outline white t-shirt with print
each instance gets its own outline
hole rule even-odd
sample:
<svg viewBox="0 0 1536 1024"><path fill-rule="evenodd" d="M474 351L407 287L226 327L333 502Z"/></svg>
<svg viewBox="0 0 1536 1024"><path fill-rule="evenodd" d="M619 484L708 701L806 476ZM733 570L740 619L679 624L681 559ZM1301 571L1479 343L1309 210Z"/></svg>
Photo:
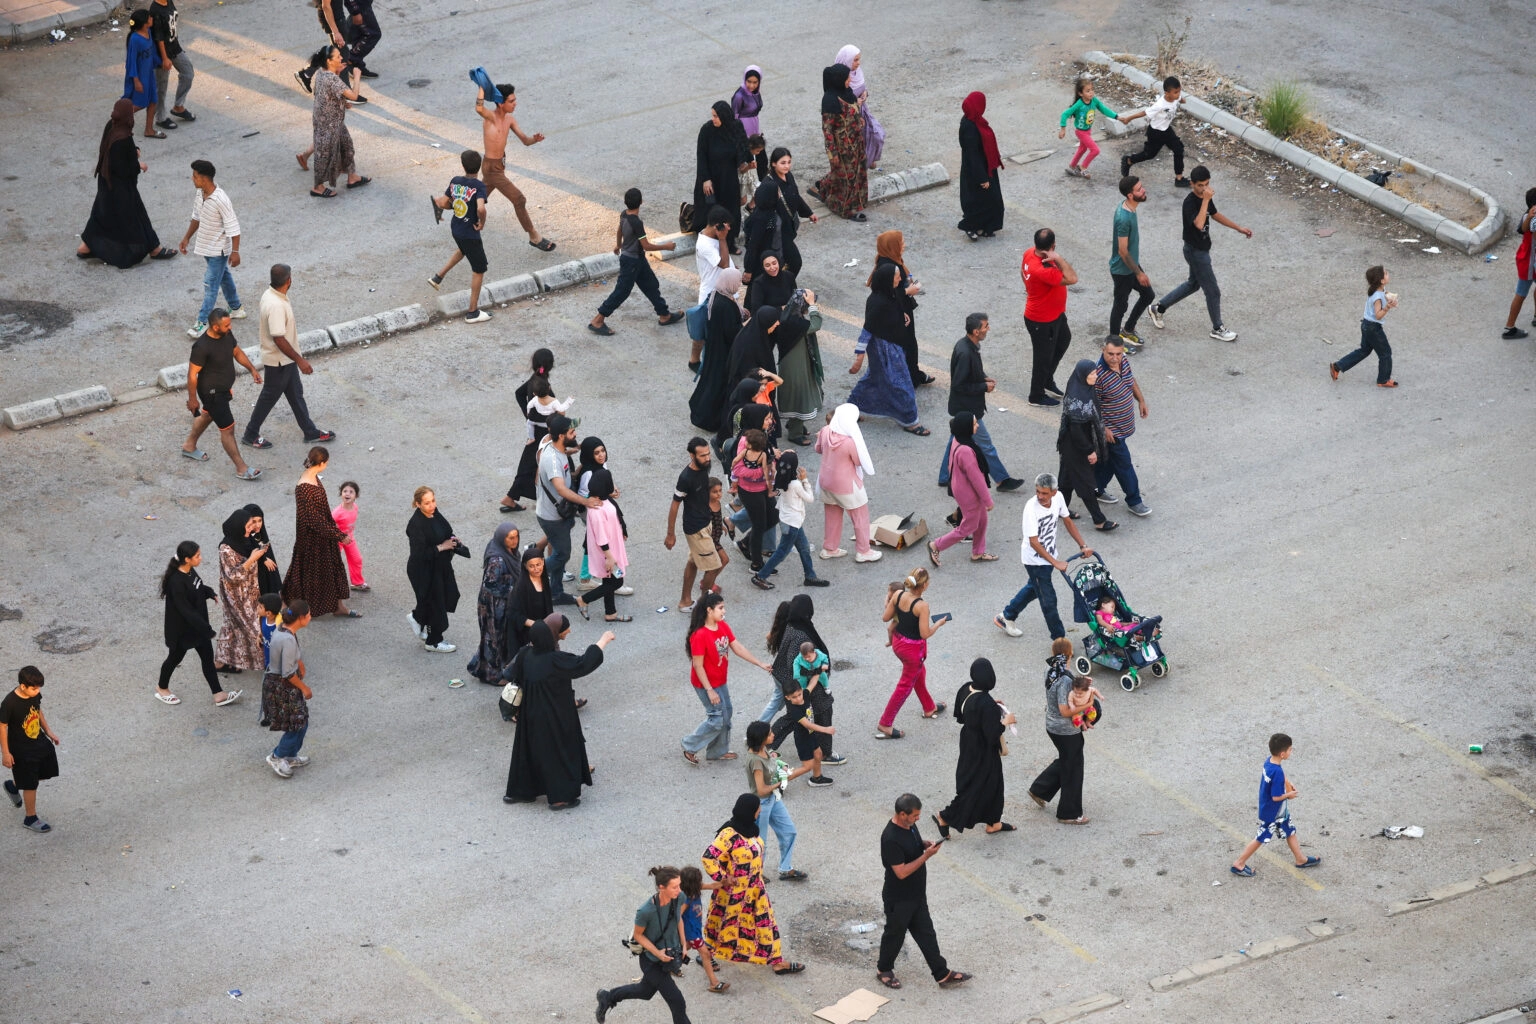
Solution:
<svg viewBox="0 0 1536 1024"><path fill-rule="evenodd" d="M1031 538L1038 537L1042 546L1054 557L1059 558L1057 539L1058 522L1068 517L1068 507L1058 491L1053 497L1049 508L1043 507L1037 497L1029 499L1023 511L1023 541L1021 547L1021 558L1024 565L1051 565L1050 561L1038 554L1030 543Z"/></svg>

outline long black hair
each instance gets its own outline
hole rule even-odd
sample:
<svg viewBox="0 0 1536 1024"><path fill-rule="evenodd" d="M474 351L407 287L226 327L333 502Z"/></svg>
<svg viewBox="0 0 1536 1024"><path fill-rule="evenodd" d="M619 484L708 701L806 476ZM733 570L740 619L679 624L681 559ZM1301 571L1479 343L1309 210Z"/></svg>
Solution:
<svg viewBox="0 0 1536 1024"><path fill-rule="evenodd" d="M172 574L178 572L182 564L196 555L200 550L200 546L197 542L190 540L184 540L176 547L176 556L170 560L160 580L159 594L162 598L167 596L173 578Z"/></svg>
<svg viewBox="0 0 1536 1024"><path fill-rule="evenodd" d="M712 592L697 600L692 610L689 626L685 638L685 652L691 653L691 638L699 629L703 628L707 619L707 614L710 609L724 602L724 598L721 594Z"/></svg>

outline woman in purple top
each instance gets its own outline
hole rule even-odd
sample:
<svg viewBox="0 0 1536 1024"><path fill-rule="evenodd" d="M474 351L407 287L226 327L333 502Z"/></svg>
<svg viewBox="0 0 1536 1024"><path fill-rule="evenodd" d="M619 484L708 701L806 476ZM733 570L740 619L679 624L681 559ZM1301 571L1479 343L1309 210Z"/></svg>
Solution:
<svg viewBox="0 0 1536 1024"><path fill-rule="evenodd" d="M743 82L733 96L731 103L732 112L740 123L747 138L760 133L759 115L763 105L760 89L762 73L760 66L752 65L745 69Z"/></svg>

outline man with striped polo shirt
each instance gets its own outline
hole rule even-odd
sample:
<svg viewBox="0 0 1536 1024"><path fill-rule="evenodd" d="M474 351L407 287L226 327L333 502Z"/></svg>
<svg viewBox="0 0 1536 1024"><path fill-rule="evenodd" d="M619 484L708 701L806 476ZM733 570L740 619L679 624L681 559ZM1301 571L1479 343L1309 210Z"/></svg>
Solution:
<svg viewBox="0 0 1536 1024"><path fill-rule="evenodd" d="M215 306L221 287L229 306L230 319L244 319L247 315L242 306L230 270L240 265L240 227L228 195L214 181L216 170L210 161L198 159L191 163L193 182L196 188L192 218L178 249L184 256L195 236L194 253L205 258L204 294L197 321L187 332L190 337L198 338L208 330L210 313Z"/></svg>
<svg viewBox="0 0 1536 1024"><path fill-rule="evenodd" d="M1143 502L1135 469L1126 441L1135 432L1137 415L1144 419L1148 414L1148 406L1133 374L1123 340L1112 333L1104 341L1095 384L1103 416L1107 454L1095 467L1098 499L1101 503L1116 503L1119 499L1106 493L1105 489L1112 477L1120 483L1129 512L1141 517L1148 516L1152 510Z"/></svg>

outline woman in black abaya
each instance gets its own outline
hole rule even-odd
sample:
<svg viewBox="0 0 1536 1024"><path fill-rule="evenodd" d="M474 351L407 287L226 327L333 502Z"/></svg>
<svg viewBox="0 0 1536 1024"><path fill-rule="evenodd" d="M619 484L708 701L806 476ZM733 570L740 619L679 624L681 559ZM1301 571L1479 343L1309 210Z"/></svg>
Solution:
<svg viewBox="0 0 1536 1024"><path fill-rule="evenodd" d="M130 100L120 99L114 106L111 117L102 134L95 171L97 193L77 251L78 259L96 258L123 269L139 263L146 256L161 260L173 258L177 251L161 245L137 189L138 176L146 167L140 160L133 133L133 106Z"/></svg>
<svg viewBox="0 0 1536 1024"><path fill-rule="evenodd" d="M604 661L603 649L615 638L610 630L580 655L559 651L551 628L541 621L531 629L531 646L508 667L508 679L522 690L504 803L531 802L544 795L553 811L579 806L581 786L594 784L571 681L594 672Z"/></svg>
<svg viewBox="0 0 1536 1024"><path fill-rule="evenodd" d="M408 618L422 640L426 650L436 653L452 653L457 647L444 641L443 636L449 624L448 615L456 610L460 595L452 564L453 556L471 557L469 550L453 533L452 527L438 509L434 493L429 487L417 487L414 499L415 508L408 522L406 533L409 541L409 553L406 570L417 603Z"/></svg>
<svg viewBox="0 0 1536 1024"><path fill-rule="evenodd" d="M730 228L726 243L732 253L739 253L737 240L741 227L742 199L738 174L748 168L753 160L746 143L746 138L727 101L713 103L710 120L701 126L698 137L696 155L696 179L694 193L692 230L697 232L706 227L707 214L710 208L717 205L725 209L730 216Z"/></svg>
<svg viewBox="0 0 1536 1024"><path fill-rule="evenodd" d="M1076 363L1064 395L1057 444L1060 457L1058 484L1064 502L1069 506L1075 493L1081 498L1098 530L1108 533L1118 525L1107 519L1096 496L1095 466L1107 457L1107 445L1094 382L1095 362L1085 358Z"/></svg>
<svg viewBox="0 0 1536 1024"><path fill-rule="evenodd" d="M732 381L728 373L732 346L743 325L744 312L734 297L741 286L742 272L732 267L721 271L710 299L702 363L697 381L689 402L692 423L704 431L718 430L725 411Z"/></svg>
<svg viewBox="0 0 1536 1024"><path fill-rule="evenodd" d="M953 714L962 724L956 773L956 795L947 807L932 817L943 838L948 838L951 829L963 830L984 822L987 834L1016 831L1015 826L1001 820L1005 796L1001 756L1004 729L1016 721L1013 713L1006 715L990 694L996 683L995 670L988 659L978 658L971 664L970 679L956 694Z"/></svg>

